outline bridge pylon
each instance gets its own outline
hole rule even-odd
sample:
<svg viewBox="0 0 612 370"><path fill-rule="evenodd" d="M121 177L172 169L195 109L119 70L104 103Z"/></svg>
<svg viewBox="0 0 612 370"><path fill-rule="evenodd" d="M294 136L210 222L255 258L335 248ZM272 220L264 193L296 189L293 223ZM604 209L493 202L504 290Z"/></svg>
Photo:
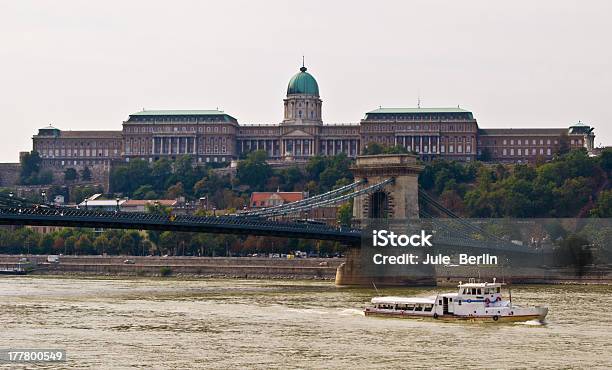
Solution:
<svg viewBox="0 0 612 370"><path fill-rule="evenodd" d="M383 155L366 155L357 157L355 165L351 169L356 181L365 180L370 184L379 183L390 178L395 180L377 191L356 197L353 204L353 222L355 227L363 227L371 221L383 219L419 219L418 178L424 167L417 162L417 156L410 154L385 154ZM379 277L368 276L361 264L361 248L351 248L346 254L346 261L338 267L336 275L336 285L371 286L372 282L381 285L412 285L435 284L435 280L424 281L407 276Z"/></svg>

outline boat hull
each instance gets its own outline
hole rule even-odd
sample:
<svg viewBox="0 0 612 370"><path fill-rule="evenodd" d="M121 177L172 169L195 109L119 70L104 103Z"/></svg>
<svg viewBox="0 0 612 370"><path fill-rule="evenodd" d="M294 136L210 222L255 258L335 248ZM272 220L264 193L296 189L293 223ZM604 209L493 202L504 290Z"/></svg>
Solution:
<svg viewBox="0 0 612 370"><path fill-rule="evenodd" d="M433 314L418 314L399 312L383 312L367 309L364 312L365 316L388 317L410 319L426 319L448 321L458 321L481 322L520 322L536 320L542 322L543 322L547 314L547 310L544 312L536 312L532 314L512 315L474 315L470 316L456 315L451 314L434 316Z"/></svg>

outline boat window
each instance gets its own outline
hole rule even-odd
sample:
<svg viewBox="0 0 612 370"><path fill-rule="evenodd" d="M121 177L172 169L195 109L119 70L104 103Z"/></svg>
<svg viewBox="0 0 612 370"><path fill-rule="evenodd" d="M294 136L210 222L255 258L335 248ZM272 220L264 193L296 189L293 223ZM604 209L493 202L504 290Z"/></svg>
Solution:
<svg viewBox="0 0 612 370"><path fill-rule="evenodd" d="M462 304L462 300L459 300L458 303L458 305L461 305Z"/></svg>
<svg viewBox="0 0 612 370"><path fill-rule="evenodd" d="M449 298L449 302L452 302L453 300L453 298Z"/></svg>
<svg viewBox="0 0 612 370"><path fill-rule="evenodd" d="M424 311L429 312L431 312L433 307L433 305L426 305L424 309Z"/></svg>
<svg viewBox="0 0 612 370"><path fill-rule="evenodd" d="M496 291L498 292L496 293L500 293L500 287L497 287Z"/></svg>
<svg viewBox="0 0 612 370"><path fill-rule="evenodd" d="M442 303L442 299L441 301L440 299L438 304L441 305Z"/></svg>
<svg viewBox="0 0 612 370"><path fill-rule="evenodd" d="M408 304L406 310L411 311L413 311L415 307L414 304Z"/></svg>
<svg viewBox="0 0 612 370"><path fill-rule="evenodd" d="M415 308L415 311L423 311L423 307L421 305L417 305Z"/></svg>
<svg viewBox="0 0 612 370"><path fill-rule="evenodd" d="M471 290L471 294L474 295L478 294L476 292L476 288L472 288Z"/></svg>
<svg viewBox="0 0 612 370"><path fill-rule="evenodd" d="M477 294L480 295L482 294L482 289L480 288L477 289Z"/></svg>

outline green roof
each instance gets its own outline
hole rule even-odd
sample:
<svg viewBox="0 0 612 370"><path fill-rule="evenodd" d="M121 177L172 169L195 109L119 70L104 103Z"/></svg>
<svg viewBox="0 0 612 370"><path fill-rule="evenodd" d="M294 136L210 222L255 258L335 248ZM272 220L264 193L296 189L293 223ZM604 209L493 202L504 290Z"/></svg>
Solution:
<svg viewBox="0 0 612 370"><path fill-rule="evenodd" d="M222 111L216 110L145 110L131 114L130 113L130 117L140 117L163 116L188 116L213 117L217 117L221 116L224 120L229 121L236 121L236 119L230 115Z"/></svg>
<svg viewBox="0 0 612 370"><path fill-rule="evenodd" d="M287 95L296 94L313 95L319 97L319 90L318 85L316 81L312 75L306 72L307 68L303 66L301 67L299 72L292 77L289 82L287 90Z"/></svg>
<svg viewBox="0 0 612 370"><path fill-rule="evenodd" d="M145 110L131 114L131 116L156 116L179 115L194 115L198 116L203 115L201 116L220 115L227 115L223 112L218 110Z"/></svg>
<svg viewBox="0 0 612 370"><path fill-rule="evenodd" d="M380 108L366 113L369 114L407 114L430 113L470 113L472 112L459 108L398 108L384 108Z"/></svg>

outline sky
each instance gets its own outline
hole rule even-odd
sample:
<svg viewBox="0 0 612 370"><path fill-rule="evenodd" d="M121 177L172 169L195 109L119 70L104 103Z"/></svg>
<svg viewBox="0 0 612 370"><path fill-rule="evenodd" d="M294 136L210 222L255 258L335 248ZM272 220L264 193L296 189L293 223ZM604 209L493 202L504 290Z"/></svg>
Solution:
<svg viewBox="0 0 612 370"><path fill-rule="evenodd" d="M610 46L612 1L518 0L504 2L482 1L386 1L251 0L199 1L14 1L0 0L0 100L2 135L0 139L0 162L18 162L18 152L32 150L31 136L48 124L64 130L121 130L121 124L132 113L145 109L222 109L244 123L280 123L288 80L298 71L304 54L307 68L319 82L325 123L359 122L367 111L382 107L415 107L420 97L422 107L460 107L472 111L481 128L524 127L566 127L580 120L595 127L596 145L612 145L612 50Z"/></svg>

